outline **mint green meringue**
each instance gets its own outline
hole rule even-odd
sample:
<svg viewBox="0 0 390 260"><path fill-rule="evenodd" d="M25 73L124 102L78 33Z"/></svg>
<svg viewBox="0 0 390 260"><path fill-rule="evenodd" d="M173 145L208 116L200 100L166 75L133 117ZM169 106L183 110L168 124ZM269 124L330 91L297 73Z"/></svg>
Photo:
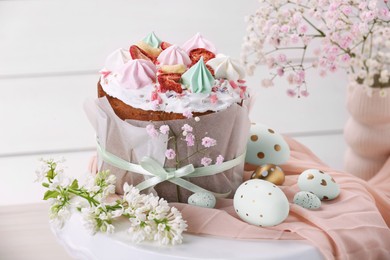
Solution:
<svg viewBox="0 0 390 260"><path fill-rule="evenodd" d="M160 45L162 41L153 33L155 32L152 32L144 38L143 41L144 42L151 46L155 48L158 48Z"/></svg>
<svg viewBox="0 0 390 260"><path fill-rule="evenodd" d="M187 71L182 75L181 79L183 84L186 88L190 88L193 94L194 93L211 93L212 88L214 84L215 79L207 68L204 63L203 57L201 57L201 59Z"/></svg>

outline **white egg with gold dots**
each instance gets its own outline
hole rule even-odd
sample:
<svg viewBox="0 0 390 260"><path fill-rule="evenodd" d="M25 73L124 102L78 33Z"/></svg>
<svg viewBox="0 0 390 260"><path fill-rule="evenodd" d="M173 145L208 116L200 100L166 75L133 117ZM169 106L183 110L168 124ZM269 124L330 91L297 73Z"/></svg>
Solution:
<svg viewBox="0 0 390 260"><path fill-rule="evenodd" d="M244 221L250 224L265 227L278 225L286 219L289 213L289 203L287 198L281 189L274 184L270 182L258 179L251 179L240 185L234 196L234 208L239 217Z"/></svg>
<svg viewBox="0 0 390 260"><path fill-rule="evenodd" d="M321 200L332 200L338 197L340 193L340 189L338 185L333 177L327 173L321 170L315 169L309 169L302 172L298 178L297 182L299 187L301 191L305 191L310 192L314 194Z"/></svg>
<svg viewBox="0 0 390 260"><path fill-rule="evenodd" d="M287 143L284 139L282 135L279 134L272 128L261 124L253 123L251 124L249 139L247 143L246 163L254 165L259 165L269 164L280 165L284 163L289 159L290 155L290 151L289 147Z"/></svg>

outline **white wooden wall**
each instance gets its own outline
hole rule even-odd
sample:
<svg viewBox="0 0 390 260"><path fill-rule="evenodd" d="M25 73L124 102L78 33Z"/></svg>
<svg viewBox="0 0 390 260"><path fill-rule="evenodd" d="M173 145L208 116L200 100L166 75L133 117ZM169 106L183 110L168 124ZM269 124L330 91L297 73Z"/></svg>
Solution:
<svg viewBox="0 0 390 260"><path fill-rule="evenodd" d="M86 98L95 97L98 72L108 54L119 47L126 47L142 38L152 30L161 38L171 42L182 43L195 33L200 32L215 43L219 51L238 58L245 29L244 16L255 11L258 2L254 0L239 1L233 0L177 0L77 1L73 0L63 1L0 1L0 205L5 205L40 201L43 189L33 182L35 176L34 172L39 157L62 155L67 158L68 173L73 176L83 176L90 156L94 155L94 134L82 109L83 102ZM293 99L286 96L284 84L268 90L260 87L260 81L267 73L264 68L259 68L254 76L248 79L249 85L257 91L255 107L251 113L252 121L267 124L281 132L295 137L315 152L323 161L336 168L342 168L342 158L345 146L341 131L348 116L344 108L345 86L345 76L341 73L324 80L315 75L311 75L311 94L309 98Z"/></svg>

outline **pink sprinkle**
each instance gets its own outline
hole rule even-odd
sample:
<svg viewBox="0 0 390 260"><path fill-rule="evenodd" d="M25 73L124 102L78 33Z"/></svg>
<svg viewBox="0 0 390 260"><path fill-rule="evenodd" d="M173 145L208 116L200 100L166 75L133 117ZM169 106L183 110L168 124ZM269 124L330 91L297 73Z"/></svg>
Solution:
<svg viewBox="0 0 390 260"><path fill-rule="evenodd" d="M155 91L154 90L151 94L151 101L157 100L159 96L157 92Z"/></svg>
<svg viewBox="0 0 390 260"><path fill-rule="evenodd" d="M218 102L218 98L216 94L212 94L210 97L210 99L211 103L216 104Z"/></svg>
<svg viewBox="0 0 390 260"><path fill-rule="evenodd" d="M238 85L232 80L229 81L229 82L233 89L239 88L238 87Z"/></svg>
<svg viewBox="0 0 390 260"><path fill-rule="evenodd" d="M220 82L221 84L224 83L225 79L222 78L221 80L220 78Z"/></svg>
<svg viewBox="0 0 390 260"><path fill-rule="evenodd" d="M99 72L103 77L104 78L106 78L110 73L111 75L111 71L106 71L102 70Z"/></svg>
<svg viewBox="0 0 390 260"><path fill-rule="evenodd" d="M245 80L241 79L240 78L237 82L241 84L245 84L247 82Z"/></svg>

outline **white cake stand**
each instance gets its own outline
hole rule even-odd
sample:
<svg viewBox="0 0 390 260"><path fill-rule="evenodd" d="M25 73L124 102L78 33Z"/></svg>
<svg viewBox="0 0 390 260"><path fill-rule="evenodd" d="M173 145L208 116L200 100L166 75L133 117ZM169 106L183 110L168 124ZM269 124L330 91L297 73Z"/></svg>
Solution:
<svg viewBox="0 0 390 260"><path fill-rule="evenodd" d="M208 236L197 236L189 234L185 234L183 244L175 246L160 246L156 244L144 242L139 244L132 243L126 233L126 221L121 222L116 228L116 233L109 235L98 233L92 237L83 226L82 218L79 213L75 213L62 229L60 230L52 226L52 230L59 241L65 248L71 257L78 259L97 259L101 260L108 259L157 259L161 260L172 259L252 259L309 259L313 260L320 259L324 259L322 255L315 247L304 241L268 240L239 240Z"/></svg>

